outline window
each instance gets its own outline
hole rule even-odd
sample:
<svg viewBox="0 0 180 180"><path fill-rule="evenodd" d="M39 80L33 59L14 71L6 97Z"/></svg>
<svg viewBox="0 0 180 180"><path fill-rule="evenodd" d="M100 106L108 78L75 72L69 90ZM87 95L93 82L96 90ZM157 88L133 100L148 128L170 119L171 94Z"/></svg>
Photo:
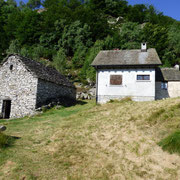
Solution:
<svg viewBox="0 0 180 180"><path fill-rule="evenodd" d="M167 90L167 86L168 86L167 82L161 82L161 89Z"/></svg>
<svg viewBox="0 0 180 180"><path fill-rule="evenodd" d="M122 75L110 75L110 85L122 85Z"/></svg>
<svg viewBox="0 0 180 180"><path fill-rule="evenodd" d="M137 80L150 80L150 75L137 75Z"/></svg>
<svg viewBox="0 0 180 180"><path fill-rule="evenodd" d="M10 70L13 70L13 65L10 65Z"/></svg>

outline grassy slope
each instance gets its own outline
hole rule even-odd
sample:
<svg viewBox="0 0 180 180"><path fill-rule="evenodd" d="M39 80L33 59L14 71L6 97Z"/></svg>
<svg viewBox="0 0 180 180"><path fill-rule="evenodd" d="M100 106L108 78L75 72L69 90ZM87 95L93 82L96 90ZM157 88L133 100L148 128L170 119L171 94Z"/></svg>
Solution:
<svg viewBox="0 0 180 180"><path fill-rule="evenodd" d="M13 136L22 137L15 141L14 145L4 150L0 150L0 179L77 179L157 179L180 179L180 157L175 154L171 155L164 151L156 144L162 139L175 130L180 128L180 99L168 99L166 100L150 102L133 102L129 101L109 103L104 105L95 105L95 101L90 101L86 104L58 110L51 110L41 115L30 118L26 118L8 121L0 121L0 124L5 124L8 128L6 134Z"/></svg>

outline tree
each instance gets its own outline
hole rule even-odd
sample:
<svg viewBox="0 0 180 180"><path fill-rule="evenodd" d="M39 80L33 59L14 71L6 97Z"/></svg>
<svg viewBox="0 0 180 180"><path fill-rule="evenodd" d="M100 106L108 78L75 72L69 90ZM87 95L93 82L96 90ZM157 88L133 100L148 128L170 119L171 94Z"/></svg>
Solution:
<svg viewBox="0 0 180 180"><path fill-rule="evenodd" d="M165 27L157 25L157 24L154 25L150 23L148 23L144 26L143 31L143 41L148 43L148 47L151 48L149 47L154 48L156 48L157 51L159 56L160 56L161 59L165 52L165 51L168 46L168 36L167 29Z"/></svg>
<svg viewBox="0 0 180 180"><path fill-rule="evenodd" d="M15 40L11 41L9 48L6 50L6 53L9 54L18 53L16 54L20 53L21 48L20 44L18 40Z"/></svg>
<svg viewBox="0 0 180 180"><path fill-rule="evenodd" d="M142 33L141 26L136 23L130 22L128 22L123 24L120 30L120 44L122 49L132 49L139 48L140 44L142 41L142 36L141 38Z"/></svg>
<svg viewBox="0 0 180 180"><path fill-rule="evenodd" d="M27 8L28 7L32 9L40 8L41 4L41 0L29 0L27 4Z"/></svg>
<svg viewBox="0 0 180 180"><path fill-rule="evenodd" d="M175 49L174 50L179 56L180 58L180 23L174 23L170 28L168 32L168 36L169 44L171 49Z"/></svg>
<svg viewBox="0 0 180 180"><path fill-rule="evenodd" d="M90 47L92 43L90 35L91 35L89 26L86 24L83 25L80 21L76 21L69 26L65 26L62 36L62 37L59 41L59 46L64 48L66 50L66 54L69 56L72 56L76 51L80 47L84 46L88 48L89 47Z"/></svg>
<svg viewBox="0 0 180 180"><path fill-rule="evenodd" d="M42 32L41 31L41 25L40 21L41 15L36 12L36 11L27 10L20 13L19 21L18 25L16 29L15 35L16 39L18 39L21 44L31 45L38 42Z"/></svg>
<svg viewBox="0 0 180 180"><path fill-rule="evenodd" d="M64 74L65 72L66 63L66 59L65 50L62 48L61 47L55 56L54 56L53 60L53 64L58 71Z"/></svg>
<svg viewBox="0 0 180 180"><path fill-rule="evenodd" d="M85 60L84 66L82 68L80 76L80 79L85 82L85 79L90 81L95 82L95 69L91 66L90 66L92 62L99 52L99 51L103 49L104 43L103 41L99 40L97 40L94 45L94 46L90 48Z"/></svg>

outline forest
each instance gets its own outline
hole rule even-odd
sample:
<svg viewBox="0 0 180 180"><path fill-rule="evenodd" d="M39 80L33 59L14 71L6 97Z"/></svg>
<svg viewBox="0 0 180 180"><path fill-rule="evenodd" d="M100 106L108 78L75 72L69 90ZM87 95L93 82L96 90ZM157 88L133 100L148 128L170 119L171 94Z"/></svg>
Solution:
<svg viewBox="0 0 180 180"><path fill-rule="evenodd" d="M66 75L75 82L81 82L84 84L95 82L95 70L90 65L97 54L100 50L123 49L140 49L140 42L147 42L149 48L156 48L164 67L171 67L180 62L180 22L170 17L164 15L151 5L138 4L133 6L128 4L126 0L80 0L29 0L26 4L21 1L18 5L15 0L0 0L0 58L1 62L7 55L14 53L39 61L47 65L55 67L60 72Z"/></svg>

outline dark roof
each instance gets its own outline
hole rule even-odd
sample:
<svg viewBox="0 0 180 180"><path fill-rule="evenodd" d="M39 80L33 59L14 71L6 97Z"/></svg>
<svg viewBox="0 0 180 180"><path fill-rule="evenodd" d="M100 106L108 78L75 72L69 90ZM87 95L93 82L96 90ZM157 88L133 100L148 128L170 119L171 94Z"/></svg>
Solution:
<svg viewBox="0 0 180 180"><path fill-rule="evenodd" d="M180 71L174 68L157 68L156 73L156 81L180 81Z"/></svg>
<svg viewBox="0 0 180 180"><path fill-rule="evenodd" d="M162 64L157 53L155 49L148 49L147 52L141 52L141 50L114 50L100 51L99 53L94 60L92 64L92 66L119 66L142 65L160 65Z"/></svg>
<svg viewBox="0 0 180 180"><path fill-rule="evenodd" d="M41 63L25 57L23 57L19 55L15 54L11 54L4 60L6 61L10 56L14 56L18 59L22 61L22 62L29 71L33 73L34 76L40 79L51 82L57 84L66 86L71 87L75 87L66 77L58 72L55 68L48 66L46 66ZM4 64L4 61L3 62Z"/></svg>

